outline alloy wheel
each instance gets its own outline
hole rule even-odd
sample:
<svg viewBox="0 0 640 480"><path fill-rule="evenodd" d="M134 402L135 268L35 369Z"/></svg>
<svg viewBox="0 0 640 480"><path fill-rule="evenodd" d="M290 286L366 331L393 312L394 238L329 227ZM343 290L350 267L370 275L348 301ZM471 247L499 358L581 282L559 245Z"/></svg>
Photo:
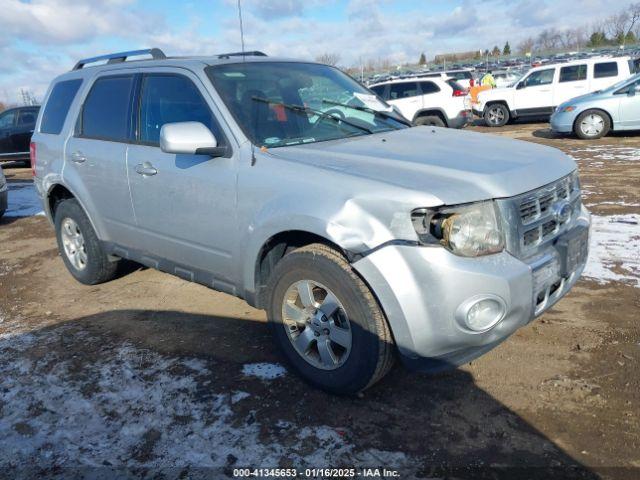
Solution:
<svg viewBox="0 0 640 480"><path fill-rule="evenodd" d="M352 335L350 323L344 307L332 291L320 283L310 280L302 280L295 283L288 288L283 299L282 310L283 325L292 344L298 354L306 361L314 367L325 370L334 370L342 366L346 361L350 353L352 344Z"/></svg>
<svg viewBox="0 0 640 480"><path fill-rule="evenodd" d="M80 271L85 269L87 264L87 255L84 237L77 223L72 218L66 218L62 221L61 228L61 237L65 254L75 269Z"/></svg>

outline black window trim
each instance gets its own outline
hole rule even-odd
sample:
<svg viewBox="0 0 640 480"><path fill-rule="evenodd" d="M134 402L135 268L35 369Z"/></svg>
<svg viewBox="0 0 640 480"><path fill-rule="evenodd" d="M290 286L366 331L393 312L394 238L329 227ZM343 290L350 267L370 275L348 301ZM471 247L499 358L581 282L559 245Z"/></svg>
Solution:
<svg viewBox="0 0 640 480"><path fill-rule="evenodd" d="M131 136L132 114L132 100L135 95L136 81L136 77L140 75L139 73L132 72L130 73L107 73L95 77L91 85L83 99L82 106L79 111L74 130L74 137L91 140L105 141L115 143L126 144L130 144L134 143ZM117 78L121 77L132 77L133 81L132 92L134 93L130 97L127 115L129 117L128 122L127 134L128 138L115 140L117 139L95 136L88 136L83 133L83 119L86 102L95 86L98 81L105 78Z"/></svg>
<svg viewBox="0 0 640 480"><path fill-rule="evenodd" d="M134 99L134 103L132 123L134 127L134 134L133 139L130 143L138 145L160 148L159 143L153 142L147 142L140 140L141 132L140 126L142 99L142 89L144 77L155 76L164 76L183 77L193 85L211 114L218 127L221 137L216 139L219 147L226 147L227 153L221 158L230 158L233 154L233 149L225 134L218 116L214 113L206 99L198 87L189 76L181 73L164 71L147 71L139 74L138 82L135 86Z"/></svg>

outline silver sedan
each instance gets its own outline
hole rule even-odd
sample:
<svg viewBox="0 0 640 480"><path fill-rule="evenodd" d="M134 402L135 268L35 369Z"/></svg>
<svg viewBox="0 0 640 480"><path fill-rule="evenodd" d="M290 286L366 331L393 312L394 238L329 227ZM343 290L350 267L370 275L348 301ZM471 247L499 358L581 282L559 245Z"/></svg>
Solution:
<svg viewBox="0 0 640 480"><path fill-rule="evenodd" d="M572 99L558 106L550 119L552 131L560 133L573 133L581 139L596 139L605 136L609 131L640 130L640 74L637 74L605 89Z"/></svg>

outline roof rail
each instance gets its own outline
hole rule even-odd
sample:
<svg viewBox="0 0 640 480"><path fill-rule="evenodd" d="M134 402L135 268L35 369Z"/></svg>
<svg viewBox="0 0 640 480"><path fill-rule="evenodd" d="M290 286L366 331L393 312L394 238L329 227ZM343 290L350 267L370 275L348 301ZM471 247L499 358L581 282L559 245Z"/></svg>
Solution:
<svg viewBox="0 0 640 480"><path fill-rule="evenodd" d="M218 57L220 59L227 59L234 56L260 56L264 57L268 56L264 53L260 51L249 51L245 52L238 52L219 54Z"/></svg>
<svg viewBox="0 0 640 480"><path fill-rule="evenodd" d="M146 49L113 53L80 60L76 64L73 68L73 70L78 70L83 68L88 64L97 62L107 60L107 64L120 63L126 61L129 57L143 55L150 55L154 59L165 59L166 57L163 51L158 48L149 48L151 49Z"/></svg>

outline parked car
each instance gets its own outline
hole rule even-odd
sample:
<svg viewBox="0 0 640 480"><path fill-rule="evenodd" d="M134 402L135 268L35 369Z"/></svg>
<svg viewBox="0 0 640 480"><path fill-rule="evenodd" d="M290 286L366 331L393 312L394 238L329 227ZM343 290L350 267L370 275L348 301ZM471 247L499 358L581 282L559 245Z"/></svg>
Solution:
<svg viewBox="0 0 640 480"><path fill-rule="evenodd" d="M605 89L572 99L560 105L551 117L550 121L552 130L559 133L573 133L581 139L595 139L603 137L611 130L619 131L628 130L640 130L640 74L636 74L630 78L617 83Z"/></svg>
<svg viewBox="0 0 640 480"><path fill-rule="evenodd" d="M0 113L0 160L17 160L30 161L29 148L30 139L33 133L38 113L40 106L26 106L9 109Z"/></svg>
<svg viewBox="0 0 640 480"><path fill-rule="evenodd" d="M398 108L404 117L410 120L415 125L429 125L442 127L461 128L467 125L473 118L466 90L453 79L432 78L424 78L402 79L371 85L369 88L389 104Z"/></svg>
<svg viewBox="0 0 640 480"><path fill-rule="evenodd" d="M7 184L6 179L2 170L2 168L0 165L0 219L4 214L8 207L8 188Z"/></svg>
<svg viewBox="0 0 640 480"><path fill-rule="evenodd" d="M582 203L575 161L556 149L477 133L412 126L356 81L332 66L272 58L258 52L192 58L166 57L159 49L108 55L80 61L73 70L55 79L47 92L33 138L34 182L55 232L62 260L73 277L88 285L113 279L119 259L128 259L245 299L252 306L266 310L272 334L289 364L307 381L331 392L350 395L371 386L388 372L397 354L410 368L432 372L461 365L487 352L553 305L569 291L585 268L590 218ZM326 102L343 104L346 91L351 93L350 109L363 116L339 118L304 105L300 92L311 95L310 89L321 89Z"/></svg>
<svg viewBox="0 0 640 480"><path fill-rule="evenodd" d="M558 105L571 98L607 87L634 74L637 68L637 61L629 57L607 58L600 57L573 61L559 64L547 65L531 69L521 80L511 87L497 88L481 92L478 96L478 103L473 105L474 113L484 118L486 124L491 127L504 126L512 118L549 117Z"/></svg>

